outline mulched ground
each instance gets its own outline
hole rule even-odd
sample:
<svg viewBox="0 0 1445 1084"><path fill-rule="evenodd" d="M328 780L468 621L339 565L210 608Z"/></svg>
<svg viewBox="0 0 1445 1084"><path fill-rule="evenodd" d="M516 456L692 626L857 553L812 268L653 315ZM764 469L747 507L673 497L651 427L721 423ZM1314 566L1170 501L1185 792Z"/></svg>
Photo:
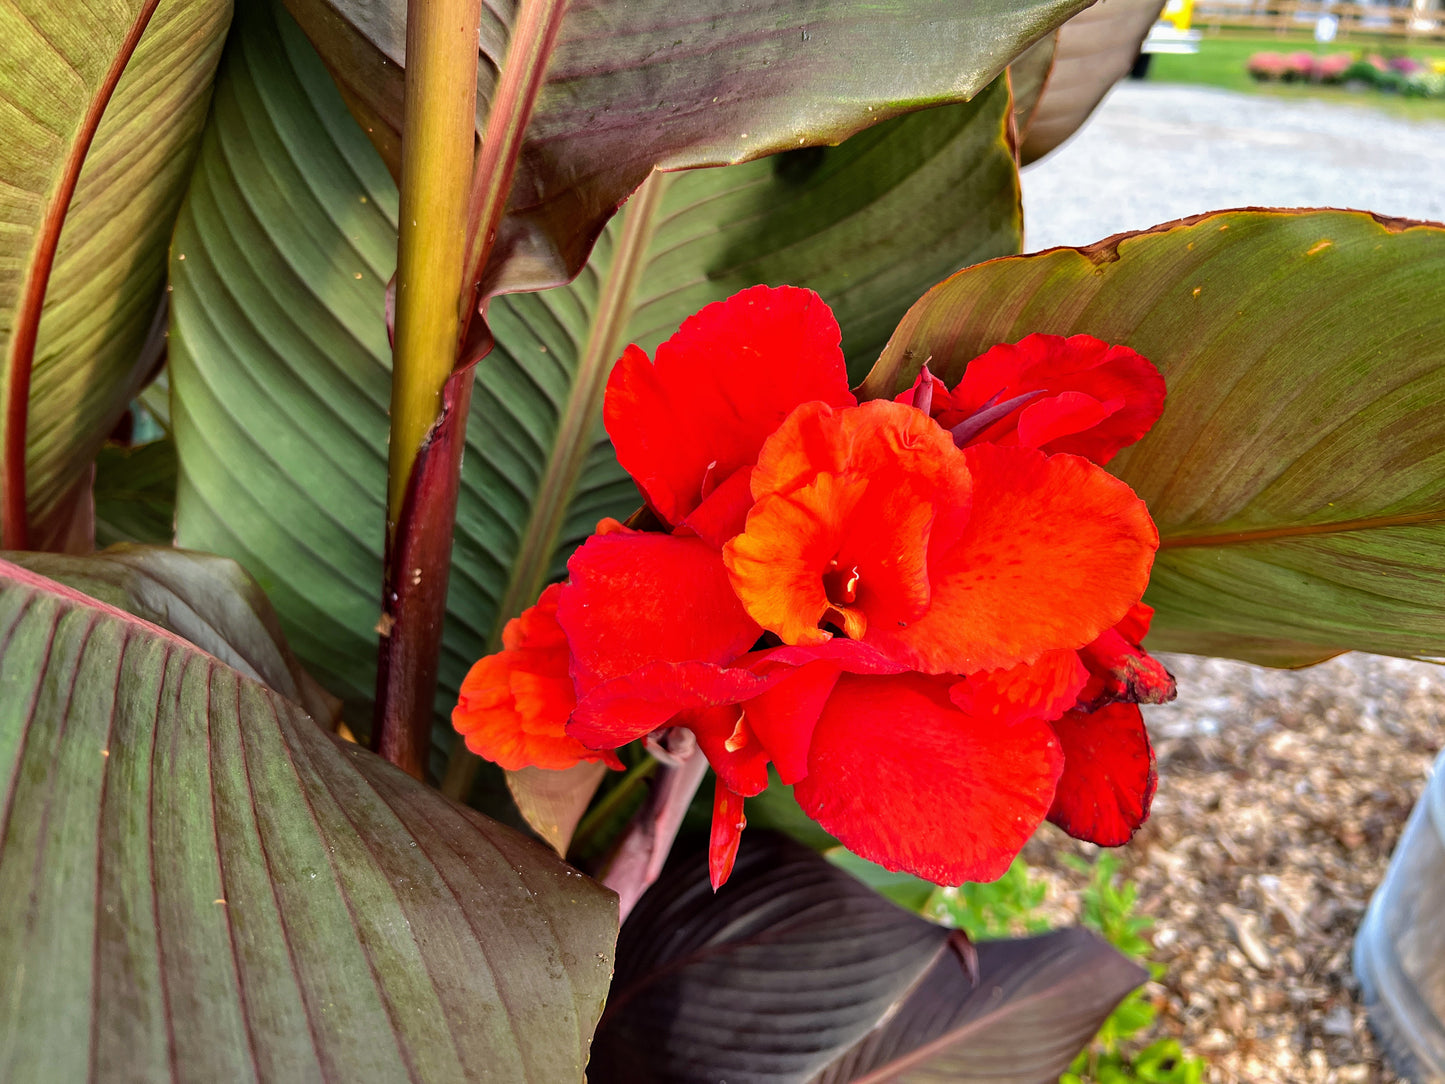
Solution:
<svg viewBox="0 0 1445 1084"><path fill-rule="evenodd" d="M1159 1010L1158 1036L1177 1036L1186 1050L1209 1061L1208 1081L1222 1084L1386 1084L1400 1080L1383 1062L1360 1003L1350 961L1353 936L1445 737L1445 666L1351 654L1303 672L1270 671L1233 662L1175 656L1167 660L1179 683L1179 701L1147 715L1159 759L1160 785L1151 820L1121 855L1124 873L1139 883L1143 911L1153 917L1155 956L1169 971L1150 991ZM1090 851L1055 832L1034 841L1025 857L1050 880L1050 899L1060 919L1074 911L1084 878L1060 866L1057 850Z"/></svg>

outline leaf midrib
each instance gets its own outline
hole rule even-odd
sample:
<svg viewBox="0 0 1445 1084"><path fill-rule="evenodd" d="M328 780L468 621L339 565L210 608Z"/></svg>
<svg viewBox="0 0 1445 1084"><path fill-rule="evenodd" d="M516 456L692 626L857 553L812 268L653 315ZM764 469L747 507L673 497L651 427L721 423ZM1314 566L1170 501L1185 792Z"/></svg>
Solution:
<svg viewBox="0 0 1445 1084"><path fill-rule="evenodd" d="M1203 532L1193 534L1161 535L1159 550L1209 546L1244 545L1306 537L1324 536L1371 530L1434 524L1445 524L1445 508L1426 511L1385 516L1372 516L1310 524L1283 525L1235 531Z"/></svg>
<svg viewBox="0 0 1445 1084"><path fill-rule="evenodd" d="M601 412L606 381L635 307L636 295L669 176L654 171L621 211L622 224L616 252L605 274L596 309L589 320L579 362L525 528L522 533L509 582L500 602L487 646L493 650L500 644L502 628L541 592L569 508L592 445L591 436Z"/></svg>
<svg viewBox="0 0 1445 1084"><path fill-rule="evenodd" d="M10 343L1 376L6 376L3 415L4 444L0 448L0 538L5 549L29 549L27 503L26 450L30 385L39 325L63 226L88 152L110 99L160 0L144 0L86 109L45 210L30 255Z"/></svg>

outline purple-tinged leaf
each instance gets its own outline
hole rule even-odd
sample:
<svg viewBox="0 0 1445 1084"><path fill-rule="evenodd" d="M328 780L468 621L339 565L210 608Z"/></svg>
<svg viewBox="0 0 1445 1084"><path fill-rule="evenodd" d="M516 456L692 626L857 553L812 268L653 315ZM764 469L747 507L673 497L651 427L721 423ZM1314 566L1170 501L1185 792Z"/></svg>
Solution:
<svg viewBox="0 0 1445 1084"><path fill-rule="evenodd" d="M973 1082L979 1084L1033 1084L1057 1079L1121 1000L1149 975L1091 932L1076 928L1025 939L982 942L976 946L979 974L976 986L953 959L942 957L896 1012L810 1084L850 1084Z"/></svg>
<svg viewBox="0 0 1445 1084"><path fill-rule="evenodd" d="M16 552L4 556L16 564L169 630L242 674L261 682L306 710L318 723L333 730L342 705L308 674L289 649L276 614L264 592L239 565L227 558L168 547L121 544L89 557Z"/></svg>
<svg viewBox="0 0 1445 1084"><path fill-rule="evenodd" d="M15 565L0 561L0 968L6 991L0 1012L0 1080L415 1080L580 1081L590 1033L609 985L615 899L536 843L440 796L364 750L324 732L297 706L172 633Z"/></svg>
<svg viewBox="0 0 1445 1084"><path fill-rule="evenodd" d="M574 0L567 9L546 64L546 79L532 115L486 285L487 295L567 282L581 268L605 221L654 168L669 170L743 162L799 146L831 145L879 121L926 106L966 100L981 90L1010 59L1086 5L1082 0L979 0L963 6L948 0L894 0L882 5L855 0L726 0ZM399 161L402 81L405 62L404 7L400 0L287 0L288 7L320 51L349 105L394 171ZM483 9L478 94L479 132L507 62L510 29L526 10L492 2Z"/></svg>
<svg viewBox="0 0 1445 1084"><path fill-rule="evenodd" d="M1039 104L1052 73L1059 33L1056 31L1036 43L1012 62L1008 69L1009 86L1012 92L1016 142L1021 145L1027 138Z"/></svg>
<svg viewBox="0 0 1445 1084"><path fill-rule="evenodd" d="M871 1031L942 956L958 967L958 957L947 948L950 932L898 908L809 849L774 833L746 831L731 878L714 896L703 852L674 861L634 910L619 938L617 975L594 1045L588 1080L595 1084L728 1080L731 1084L778 1084L805 1080L823 1069Z"/></svg>
<svg viewBox="0 0 1445 1084"><path fill-rule="evenodd" d="M1069 19L1058 31L1051 64L1021 140L1020 161L1025 164L1038 160L1068 139L1081 127L1111 88L1128 73L1151 26L1157 21L1164 0L1112 0L1108 3L1096 3Z"/></svg>
<svg viewBox="0 0 1445 1084"><path fill-rule="evenodd" d="M107 3L12 0L0 6L0 236L0 531L8 548L91 549L90 469L98 450L153 371L162 342L157 306L163 295L167 246L207 116L211 83L231 16L231 0L111 0Z"/></svg>

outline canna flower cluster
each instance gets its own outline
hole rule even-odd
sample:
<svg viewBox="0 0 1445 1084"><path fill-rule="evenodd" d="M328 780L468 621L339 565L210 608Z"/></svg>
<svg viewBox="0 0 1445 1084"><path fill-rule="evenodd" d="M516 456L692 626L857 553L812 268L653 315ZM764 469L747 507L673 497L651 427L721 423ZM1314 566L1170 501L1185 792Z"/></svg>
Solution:
<svg viewBox="0 0 1445 1084"><path fill-rule="evenodd" d="M766 788L770 764L809 816L861 857L944 884L996 879L1045 817L1076 837L1109 846L1125 842L1146 818L1155 785L1154 760L1138 704L1172 699L1173 679L1140 647L1152 612L1141 602L1159 537L1145 507L1129 487L1099 467L1150 428L1163 407L1164 381L1136 352L1087 337L1032 336L985 352L950 389L927 370L898 398L859 403L848 387L837 322L818 296L804 289L755 287L701 310L650 358L633 345L609 376L603 417L621 464L638 484L646 507L626 523L605 519L568 562L568 576L505 628L504 651L478 661L466 679L452 720L471 750L508 768L565 768L587 759L619 766L614 749L667 728L687 727L716 773L710 870L715 887L729 876L744 823L743 800Z"/></svg>

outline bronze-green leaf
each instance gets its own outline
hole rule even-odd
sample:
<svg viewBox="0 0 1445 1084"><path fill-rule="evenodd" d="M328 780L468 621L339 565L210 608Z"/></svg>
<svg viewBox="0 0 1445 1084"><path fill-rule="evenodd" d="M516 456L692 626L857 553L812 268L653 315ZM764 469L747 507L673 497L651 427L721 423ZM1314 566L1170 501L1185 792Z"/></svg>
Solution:
<svg viewBox="0 0 1445 1084"><path fill-rule="evenodd" d="M1068 20L1059 30L1051 65L1021 144L1021 160L1025 165L1039 159L1071 137L1086 121L1110 89L1128 73L1149 30L1158 17L1164 0L1112 0L1108 3L1095 3Z"/></svg>
<svg viewBox="0 0 1445 1084"><path fill-rule="evenodd" d="M172 633L12 564L0 561L0 970L0 1079L11 1080L414 1080L579 1081L610 979L616 898L563 864L544 847L444 799L366 751L324 732L293 703Z"/></svg>
<svg viewBox="0 0 1445 1084"><path fill-rule="evenodd" d="M1157 608L1151 647L1224 655L1274 664L1301 664L1351 649L1406 656L1445 654L1445 228L1342 211L1240 211L1210 213L1077 249L1062 249L972 267L935 288L908 313L868 382L875 393L910 378L924 358L951 382L982 349L1033 332L1078 333L1130 345L1158 364L1169 387L1163 418L1145 438L1109 465L1146 499L1160 529L1161 545L1146 600Z"/></svg>
<svg viewBox="0 0 1445 1084"><path fill-rule="evenodd" d="M0 6L0 308L1 465L11 499L19 500L23 478L30 530L23 530L18 502L6 533L12 544L61 546L72 516L88 504L88 472L93 458L160 356L164 318L156 319L164 287L167 244L204 124L213 76L231 15L231 0L121 0L103 5L70 0L20 0Z"/></svg>
<svg viewBox="0 0 1445 1084"><path fill-rule="evenodd" d="M862 0L573 0L566 8L527 133L508 210L487 275L488 292L538 288L565 283L584 265L593 242L614 210L653 171L743 162L791 148L834 143L889 116L973 97L1016 55L1086 5L1087 0L892 0L882 5ZM285 0L317 47L353 109L396 173L400 141L402 80L405 61L405 4L397 0ZM480 130L506 59L509 29L528 8L494 2L483 6L477 110Z"/></svg>

